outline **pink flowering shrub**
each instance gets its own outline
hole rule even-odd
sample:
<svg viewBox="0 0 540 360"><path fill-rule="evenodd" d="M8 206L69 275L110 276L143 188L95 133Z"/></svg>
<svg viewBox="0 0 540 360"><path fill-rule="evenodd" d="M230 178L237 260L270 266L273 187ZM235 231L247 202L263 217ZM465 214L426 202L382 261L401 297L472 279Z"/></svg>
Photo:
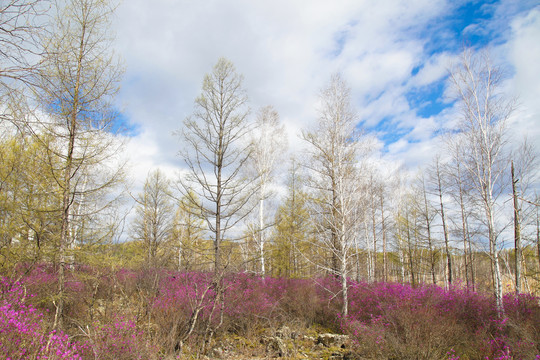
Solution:
<svg viewBox="0 0 540 360"><path fill-rule="evenodd" d="M85 344L80 344L70 341L67 335L61 332L50 332L46 331L47 325L42 314L33 306L27 303L28 296L25 288L19 283L14 284L4 278L0 278L0 358L7 359L49 359L78 360L82 359L80 353L86 350Z"/></svg>
<svg viewBox="0 0 540 360"><path fill-rule="evenodd" d="M327 296L324 291L318 292L322 289L312 279L267 278L264 283L265 285L265 290L273 300L275 304L275 308L273 313L273 317L278 324L290 322L300 322L306 326L310 326L316 323L324 323L335 322L337 313L333 307L329 309L325 306L329 304L325 300Z"/></svg>
<svg viewBox="0 0 540 360"><path fill-rule="evenodd" d="M183 344L190 344L186 348L199 349L209 329L216 338L232 334L257 337L262 333L282 325L307 327L312 325L349 334L356 354L362 358L485 359L540 359L540 307L538 298L530 295L506 294L504 300L505 316L498 316L492 296L474 292L458 286L447 290L431 285L410 286L405 284L349 282L349 315L343 319L340 314L342 304L340 281L333 277L314 279L263 278L247 274L228 274L217 281L212 273L196 272L179 272L161 269L129 270L121 269L117 271L77 266L66 274L66 332L50 332L54 311L51 300L57 292L58 282L53 266L39 265L25 270L20 282L14 284L2 278L0 284L0 359L159 359L177 352Z"/></svg>
<svg viewBox="0 0 540 360"><path fill-rule="evenodd" d="M189 272L191 273L175 273L163 278L158 293L152 305L153 314L160 329L165 337L180 337L189 330L194 314L197 314L196 330L201 330L208 325L236 332L244 332L255 326L260 319L268 318L274 309L276 304L274 300L270 295L264 282L261 278L243 274L236 274L227 276L222 280L223 298L218 297L215 288L213 275L209 273Z"/></svg>
<svg viewBox="0 0 540 360"><path fill-rule="evenodd" d="M100 325L96 323L92 328L88 328L88 346L84 358L92 359L95 358L105 360L145 360L157 358L158 349L149 342L145 333L141 330L137 328L136 323L132 320L127 320L120 317L112 317L108 323Z"/></svg>
<svg viewBox="0 0 540 360"><path fill-rule="evenodd" d="M540 353L538 346L540 342L540 308L537 298L527 295L507 295L504 300L506 312L503 318L499 318L493 298L458 287L446 291L438 286L426 285L414 288L408 285L387 283L370 284L353 282L350 289L349 316L341 322L343 331L351 335L361 355L377 358L439 358L458 359L461 355L465 358L500 359L523 358L533 358Z"/></svg>

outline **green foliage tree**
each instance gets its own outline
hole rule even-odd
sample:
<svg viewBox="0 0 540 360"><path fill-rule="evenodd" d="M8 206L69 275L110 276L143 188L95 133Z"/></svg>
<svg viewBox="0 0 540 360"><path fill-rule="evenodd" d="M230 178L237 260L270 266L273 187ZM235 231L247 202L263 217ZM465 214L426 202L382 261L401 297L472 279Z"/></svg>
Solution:
<svg viewBox="0 0 540 360"><path fill-rule="evenodd" d="M163 263L158 258L159 253L165 251L164 246L172 234L174 209L171 196L170 182L166 177L161 170L157 169L149 173L145 182L143 190L136 198L136 217L134 221L132 230L134 238L142 243L146 256L146 267L153 268ZM168 256L159 256L163 259Z"/></svg>
<svg viewBox="0 0 540 360"><path fill-rule="evenodd" d="M312 275L307 272L309 266L309 261L317 261L312 256L310 243L311 237L314 231L311 221L308 209L308 196L302 188L302 178L300 177L298 164L293 160L289 173L287 195L283 204L277 209L274 234L275 241L272 262L275 276L298 277Z"/></svg>
<svg viewBox="0 0 540 360"><path fill-rule="evenodd" d="M0 169L0 213L2 214L0 222L0 253L2 257L1 266L5 271L12 269L13 265L30 266L40 260L55 261L53 250L57 244L60 223L56 214L60 201L58 194L58 187L50 173L48 159L42 152L42 142L48 141L43 138L38 142L31 137L16 134L0 142L0 158L2 162Z"/></svg>

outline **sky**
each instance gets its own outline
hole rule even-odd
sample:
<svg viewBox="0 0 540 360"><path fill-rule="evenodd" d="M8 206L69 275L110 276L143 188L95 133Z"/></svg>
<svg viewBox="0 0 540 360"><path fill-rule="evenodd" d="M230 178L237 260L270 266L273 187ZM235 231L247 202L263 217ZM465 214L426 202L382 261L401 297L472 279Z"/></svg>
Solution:
<svg viewBox="0 0 540 360"><path fill-rule="evenodd" d="M519 108L510 124L516 140L526 135L540 150L540 2L527 0L476 1L412 0L309 0L227 0L127 0L122 2L115 16L113 29L116 34L114 52L123 59L126 70L116 105L130 129L127 153L131 160L131 171L136 184L141 184L150 170L158 167L171 176L184 166L178 154L182 141L173 133L181 128L183 120L193 112L195 99L200 93L204 75L210 72L219 58L224 57L233 62L238 73L243 75L253 118L260 107L270 105L276 108L288 134L290 151L294 153L301 149L300 131L315 125L317 118L317 96L334 72L340 72L351 88L353 104L358 114L359 126L377 138L378 155L387 163L402 165L412 169L427 164L441 147L440 133L456 124L457 116L455 105L448 95L448 71L466 45L478 50L489 48L493 61L507 72L503 86L506 95L518 98Z"/></svg>

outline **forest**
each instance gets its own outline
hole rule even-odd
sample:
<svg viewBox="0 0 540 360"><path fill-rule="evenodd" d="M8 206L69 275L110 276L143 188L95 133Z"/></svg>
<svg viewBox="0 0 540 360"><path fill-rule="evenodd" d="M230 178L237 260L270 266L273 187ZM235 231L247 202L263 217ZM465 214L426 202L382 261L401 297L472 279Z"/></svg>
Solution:
<svg viewBox="0 0 540 360"><path fill-rule="evenodd" d="M158 168L150 169L142 187L134 186L124 151L130 132L114 102L125 69L112 49L111 24L116 6L104 0L7 0L0 4L0 357L10 359L258 359L277 357L300 359L540 359L540 239L538 150L535 143L512 135L511 119L519 114L519 101L504 92L505 74L486 52L467 47L447 74L453 100L459 107L455 128L440 134L440 148L426 167L406 170L381 158L375 150L375 135L362 128L347 79L335 72L318 94L317 118L299 136L304 150L292 154L278 110L270 104L250 113L244 79L230 60L220 57L204 78L191 115L177 122L178 154L184 165L174 177Z"/></svg>

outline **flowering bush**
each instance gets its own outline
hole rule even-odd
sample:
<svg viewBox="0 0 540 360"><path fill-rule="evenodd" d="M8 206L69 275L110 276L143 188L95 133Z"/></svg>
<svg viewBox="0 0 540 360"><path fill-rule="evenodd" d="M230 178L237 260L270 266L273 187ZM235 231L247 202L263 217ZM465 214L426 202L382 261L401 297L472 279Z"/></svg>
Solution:
<svg viewBox="0 0 540 360"><path fill-rule="evenodd" d="M529 295L508 294L504 300L506 312L502 318L498 316L493 298L458 287L447 290L431 285L425 285L414 288L405 284L378 283L372 284L352 282L350 293L349 316L342 320L342 329L351 335L359 352L373 357L408 358L440 358L457 359L461 356L468 358L494 359L533 358L539 354L540 336L538 326L540 322L540 308L537 298Z"/></svg>
<svg viewBox="0 0 540 360"><path fill-rule="evenodd" d="M80 353L86 350L86 345L72 342L64 332L46 331L46 324L41 313L34 307L26 302L27 298L26 289L19 283L14 284L4 278L0 278L0 358L9 359L46 359L81 360Z"/></svg>
<svg viewBox="0 0 540 360"><path fill-rule="evenodd" d="M57 290L57 279L53 267L41 265L26 273L19 284L0 277L0 359L154 359L176 353L185 339L193 350L209 328L217 337L232 334L244 336L259 336L261 331L286 324L305 326L317 325L321 328L341 331L350 335L356 353L364 358L489 359L540 359L540 307L538 298L530 295L506 294L503 300L505 311L504 317L497 313L493 297L456 286L448 290L432 285L411 286L406 284L349 282L349 315L343 319L338 315L341 308L340 283L337 278L305 279L266 278L245 274L230 274L216 280L213 274L200 272L178 272L156 269L136 271L122 269L115 272L89 268L75 268L67 274L67 313L71 326L66 328L70 335L77 336L78 342L72 341L65 332L49 332L53 310L50 300Z"/></svg>
<svg viewBox="0 0 540 360"><path fill-rule="evenodd" d="M156 358L158 349L149 343L143 331L137 328L136 323L132 320L126 320L120 317L113 317L108 324L95 324L92 329L88 329L89 346L87 346L87 350L85 358L94 358L105 360L146 360Z"/></svg>

